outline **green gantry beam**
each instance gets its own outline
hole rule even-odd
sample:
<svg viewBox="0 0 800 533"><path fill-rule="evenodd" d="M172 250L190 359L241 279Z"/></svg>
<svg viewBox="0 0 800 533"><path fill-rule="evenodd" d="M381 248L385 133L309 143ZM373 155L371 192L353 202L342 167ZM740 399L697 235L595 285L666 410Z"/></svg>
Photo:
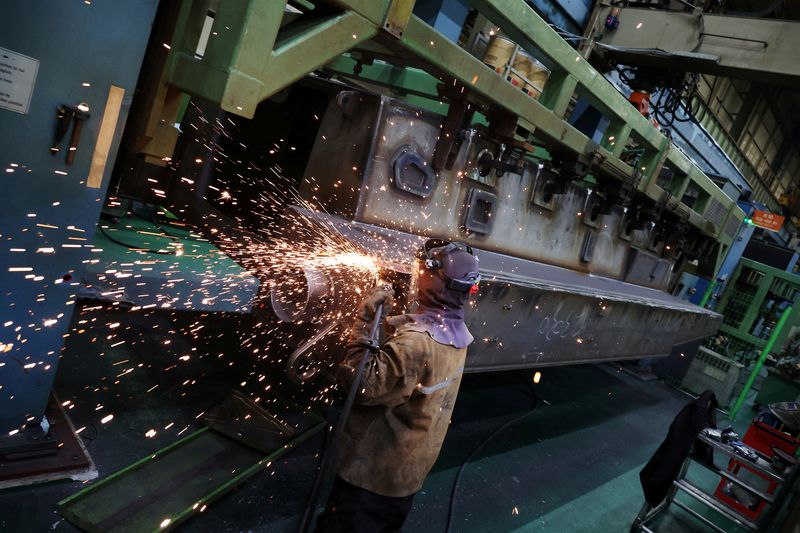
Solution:
<svg viewBox="0 0 800 533"><path fill-rule="evenodd" d="M361 43L374 37L378 30L375 20L379 16L378 0L352 0L335 2L339 4L352 4L361 11L347 10L340 14L316 16L311 12L311 20L296 19L281 33L281 24L286 8L287 0L257 0L220 2L216 12L211 34L203 58L198 58L195 53L202 26L195 19L205 19L209 4L208 0L185 0L178 25L179 33L173 41L181 46L172 53L167 67L169 83L185 92L219 103L224 110L246 117L252 117L259 103Z"/></svg>
<svg viewBox="0 0 800 533"><path fill-rule="evenodd" d="M637 64L660 65L719 76L777 84L795 88L800 86L800 63L796 55L800 45L800 22L762 18L749 18L698 12L675 12L626 7L621 9L619 16L620 24L615 31L603 31L595 46L624 58L626 63ZM610 10L610 6L600 10L598 21L604 21Z"/></svg>
<svg viewBox="0 0 800 533"><path fill-rule="evenodd" d="M341 55L353 51L355 57L378 57L394 65L390 70L373 68L360 76L419 95L430 95L430 81L439 79L465 87L467 99L489 114L494 109L518 117L518 123L547 145L548 150L594 157L595 171L629 181L638 175L636 186L640 192L686 218L695 227L721 242L720 254L731 244L734 234L723 229L739 225L745 213L662 134L522 0L469 0L475 7L549 67L552 74L539 101L533 99L496 74L491 68L414 16L395 21L394 15L408 12L414 0L314 0L315 8L300 16L286 17L288 0L246 0L219 3L204 57L194 56L210 0L185 0L177 28L167 72L169 83L189 93L219 103L225 111L252 118L258 103L321 67L353 77L354 61ZM607 137L599 146L564 119L570 101L575 94L587 97L610 121ZM654 182L665 162L678 172L682 181L670 191L665 191ZM634 140L644 151L637 172L620 158L628 140ZM690 184L701 191L705 198L691 209L679 201ZM404 75L397 70L407 67L422 69L434 77L425 79L412 69ZM422 86L413 86L422 79Z"/></svg>

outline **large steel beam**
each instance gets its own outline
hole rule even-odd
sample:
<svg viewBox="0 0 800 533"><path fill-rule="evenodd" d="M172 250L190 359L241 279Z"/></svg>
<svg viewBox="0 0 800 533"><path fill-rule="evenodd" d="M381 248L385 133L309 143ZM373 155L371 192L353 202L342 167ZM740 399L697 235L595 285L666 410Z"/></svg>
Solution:
<svg viewBox="0 0 800 533"><path fill-rule="evenodd" d="M684 68L688 71L800 87L800 63L797 59L797 51L800 47L800 23L781 20L748 18L706 14L630 8L621 8L619 27L615 30L604 30L596 45L600 50L614 55L631 64L660 64L673 69ZM607 6L598 19L602 24L611 8Z"/></svg>
<svg viewBox="0 0 800 533"><path fill-rule="evenodd" d="M476 305L466 310L465 319L476 340L468 353L467 372L480 372L519 368L533 368L666 356L674 345L687 343L715 334L722 320L721 315L677 298L665 292L599 276L588 276L571 270L494 252L479 250L484 281L475 299ZM381 226L345 220L332 215L299 210L309 222L317 223L327 231L334 227L339 235L373 254L388 268L405 268L408 259L424 238Z"/></svg>

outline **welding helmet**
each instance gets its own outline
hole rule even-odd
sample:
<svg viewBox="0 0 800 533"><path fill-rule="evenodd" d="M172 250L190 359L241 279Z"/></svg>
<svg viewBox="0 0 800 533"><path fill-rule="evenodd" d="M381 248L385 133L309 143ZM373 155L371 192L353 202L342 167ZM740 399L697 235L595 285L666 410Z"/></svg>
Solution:
<svg viewBox="0 0 800 533"><path fill-rule="evenodd" d="M439 239L429 239L417 252L417 259L429 270L434 272L445 281L446 288L452 291L466 293L477 292L477 287L480 281L480 275L478 271L478 259L470 246L459 242L450 242Z"/></svg>
<svg viewBox="0 0 800 533"><path fill-rule="evenodd" d="M477 292L480 276L478 266L478 259L471 247L462 243L445 241L440 239L429 239L416 252L417 263L413 282L418 302L427 307L460 309L471 294Z"/></svg>

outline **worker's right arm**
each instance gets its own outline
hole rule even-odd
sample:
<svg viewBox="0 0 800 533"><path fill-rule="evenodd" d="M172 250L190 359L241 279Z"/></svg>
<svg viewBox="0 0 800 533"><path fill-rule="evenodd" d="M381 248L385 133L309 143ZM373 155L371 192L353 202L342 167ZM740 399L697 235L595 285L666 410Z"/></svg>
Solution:
<svg viewBox="0 0 800 533"><path fill-rule="evenodd" d="M409 351L408 346L402 335L391 339L378 350L370 352L364 373L359 388L357 398L358 403L365 405L385 405L391 407L402 404L408 400L416 387L418 380L418 373L414 363L415 359ZM349 388L356 377L357 369L364 352L364 347L357 344L348 344L347 353L339 368L339 382Z"/></svg>
<svg viewBox="0 0 800 533"><path fill-rule="evenodd" d="M356 378L358 367L365 350L370 349L366 366L358 392L357 401L365 405L398 405L406 401L413 391L416 384L417 374L409 357L407 345L402 336L393 338L380 348L373 346L369 331L378 306L382 305L386 314L390 311L393 303L391 285L380 285L367 294L360 304L349 336L344 358L340 362L337 370L337 381L348 389Z"/></svg>

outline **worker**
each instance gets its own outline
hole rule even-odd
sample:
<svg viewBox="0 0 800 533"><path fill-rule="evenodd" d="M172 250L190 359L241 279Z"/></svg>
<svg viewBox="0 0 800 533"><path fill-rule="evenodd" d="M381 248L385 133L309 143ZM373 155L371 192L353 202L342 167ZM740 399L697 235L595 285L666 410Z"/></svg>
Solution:
<svg viewBox="0 0 800 533"><path fill-rule="evenodd" d="M346 424L337 459L337 476L325 510L318 519L317 532L370 533L400 531L411 508L413 496L418 492L439 454L450 420L463 372L467 346L474 340L464 322L464 306L479 284L478 260L470 247L463 244L431 239L418 250L410 297L416 293L416 309L411 313L388 317L386 321L389 336L379 348L371 351L355 404ZM337 367L337 381L346 387L352 383L364 348L370 346L369 326L380 303L388 312L393 304L391 285L382 285L366 295L359 307L343 360Z"/></svg>

